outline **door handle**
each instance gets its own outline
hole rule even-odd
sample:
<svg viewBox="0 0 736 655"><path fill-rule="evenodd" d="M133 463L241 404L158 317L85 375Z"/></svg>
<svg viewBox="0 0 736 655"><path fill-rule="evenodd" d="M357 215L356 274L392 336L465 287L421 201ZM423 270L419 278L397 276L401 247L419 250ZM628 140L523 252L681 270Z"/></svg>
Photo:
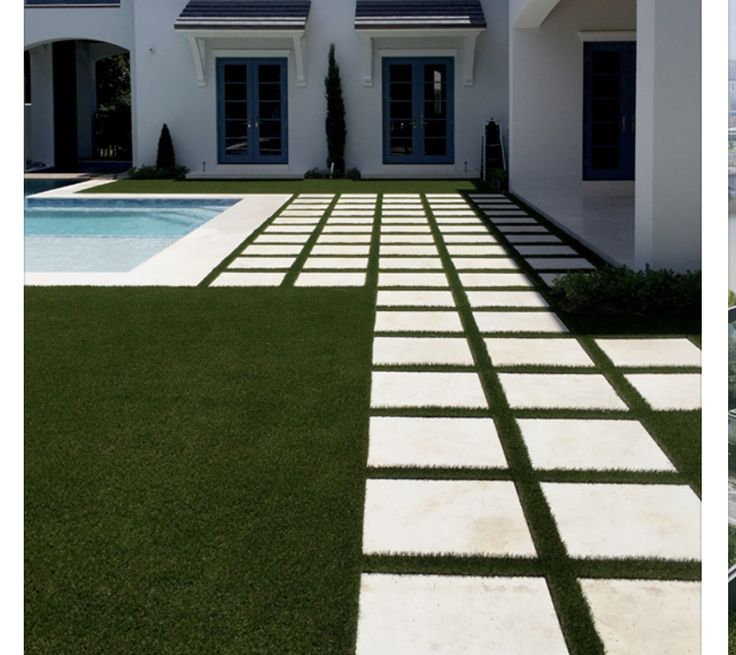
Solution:
<svg viewBox="0 0 736 655"><path fill-rule="evenodd" d="M427 125L427 121L425 119L424 114L421 115L421 120L420 122L423 127L424 127Z"/></svg>
<svg viewBox="0 0 736 655"><path fill-rule="evenodd" d="M626 116L622 116L622 125L621 130L622 134L626 133L627 120Z"/></svg>

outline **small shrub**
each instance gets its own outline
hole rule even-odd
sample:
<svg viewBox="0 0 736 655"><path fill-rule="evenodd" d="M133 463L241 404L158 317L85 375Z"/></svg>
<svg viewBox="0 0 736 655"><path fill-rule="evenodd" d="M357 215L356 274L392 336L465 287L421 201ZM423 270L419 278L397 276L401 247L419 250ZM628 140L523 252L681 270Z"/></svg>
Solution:
<svg viewBox="0 0 736 655"><path fill-rule="evenodd" d="M304 177L306 179L328 179L330 174L329 170L321 168L315 167L305 172Z"/></svg>
<svg viewBox="0 0 736 655"><path fill-rule="evenodd" d="M508 184L508 175L506 171L502 169L490 169L487 174L487 183L491 191L499 193L507 190Z"/></svg>
<svg viewBox="0 0 736 655"><path fill-rule="evenodd" d="M183 166L175 166L171 168L158 168L154 166L142 166L138 168L131 168L128 172L128 178L136 180L170 179L177 180L184 180L190 169Z"/></svg>
<svg viewBox="0 0 736 655"><path fill-rule="evenodd" d="M351 180L356 181L361 179L362 177L360 170L354 167L349 169L345 173L345 178Z"/></svg>
<svg viewBox="0 0 736 655"><path fill-rule="evenodd" d="M592 314L621 317L653 318L672 317L699 317L701 309L701 272L678 273L668 270L654 270L635 271L627 267L605 266L593 272L572 272L556 279L551 292L560 307L570 315L588 315Z"/></svg>
<svg viewBox="0 0 736 655"><path fill-rule="evenodd" d="M176 166L176 158L172 138L167 124L164 124L162 128L158 143L157 152L156 168L165 170L174 169Z"/></svg>

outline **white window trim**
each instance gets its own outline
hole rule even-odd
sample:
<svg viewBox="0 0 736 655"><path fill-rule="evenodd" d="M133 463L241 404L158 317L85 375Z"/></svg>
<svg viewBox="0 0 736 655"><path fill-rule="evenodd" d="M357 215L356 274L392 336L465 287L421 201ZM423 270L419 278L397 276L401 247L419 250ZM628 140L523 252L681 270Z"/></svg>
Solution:
<svg viewBox="0 0 736 655"><path fill-rule="evenodd" d="M247 52L268 52L268 54L259 56L286 56L282 54L278 55L274 53L285 53L294 55L296 85L300 87L305 87L307 83L305 63L305 51L304 32L291 30L269 30L266 35L263 31L250 31L236 30L223 32L222 30L214 31L191 30L185 31L193 58L196 84L200 87L207 86L207 67L210 51L218 51L216 43L220 40L229 39L268 38L272 39L291 40L292 50L277 49L271 50L238 50L238 53ZM245 56L240 53L233 56Z"/></svg>
<svg viewBox="0 0 736 655"><path fill-rule="evenodd" d="M422 30L412 29L410 30L397 30L359 31L363 39L363 83L367 88L374 85L374 61L375 39L395 39L411 43L418 43L417 39L424 39L429 37L458 38L462 39L463 45L463 78L465 86L474 86L474 71L477 37L484 30L478 29L446 29ZM431 50L419 50L410 48L402 49L389 49L388 51L400 53L395 56L410 56L414 52L429 53L424 56L436 56L440 53L448 51L439 49ZM458 52L455 48L453 56Z"/></svg>

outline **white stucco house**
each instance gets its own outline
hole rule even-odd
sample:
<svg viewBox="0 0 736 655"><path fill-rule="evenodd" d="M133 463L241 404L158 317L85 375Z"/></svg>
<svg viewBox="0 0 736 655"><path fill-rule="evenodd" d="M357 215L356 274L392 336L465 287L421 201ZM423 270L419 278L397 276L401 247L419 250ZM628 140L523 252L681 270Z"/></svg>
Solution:
<svg viewBox="0 0 736 655"><path fill-rule="evenodd" d="M153 164L162 123L171 128L179 162L199 178L297 177L326 163L324 83L329 45L334 42L341 71L348 125L347 165L359 168L365 178L477 177L481 169L483 127L491 118L500 123L508 166L510 191L613 262L680 270L700 268L701 74L700 0L25 0L25 42L30 82L27 101L27 157L54 166L91 154L95 62L112 54L130 52L132 107L132 163Z"/></svg>

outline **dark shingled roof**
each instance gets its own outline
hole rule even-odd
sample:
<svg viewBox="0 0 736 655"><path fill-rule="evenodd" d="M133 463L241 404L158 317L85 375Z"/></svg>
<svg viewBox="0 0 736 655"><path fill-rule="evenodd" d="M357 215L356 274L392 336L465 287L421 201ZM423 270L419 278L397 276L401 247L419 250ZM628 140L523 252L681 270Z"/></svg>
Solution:
<svg viewBox="0 0 736 655"><path fill-rule="evenodd" d="M355 29L408 28L468 28L481 29L487 26L480 0L357 0Z"/></svg>
<svg viewBox="0 0 736 655"><path fill-rule="evenodd" d="M311 0L190 0L175 23L176 29L304 29L308 18Z"/></svg>
<svg viewBox="0 0 736 655"><path fill-rule="evenodd" d="M105 7L120 7L120 0L25 0L25 7L47 8L72 7L82 7L86 8Z"/></svg>

